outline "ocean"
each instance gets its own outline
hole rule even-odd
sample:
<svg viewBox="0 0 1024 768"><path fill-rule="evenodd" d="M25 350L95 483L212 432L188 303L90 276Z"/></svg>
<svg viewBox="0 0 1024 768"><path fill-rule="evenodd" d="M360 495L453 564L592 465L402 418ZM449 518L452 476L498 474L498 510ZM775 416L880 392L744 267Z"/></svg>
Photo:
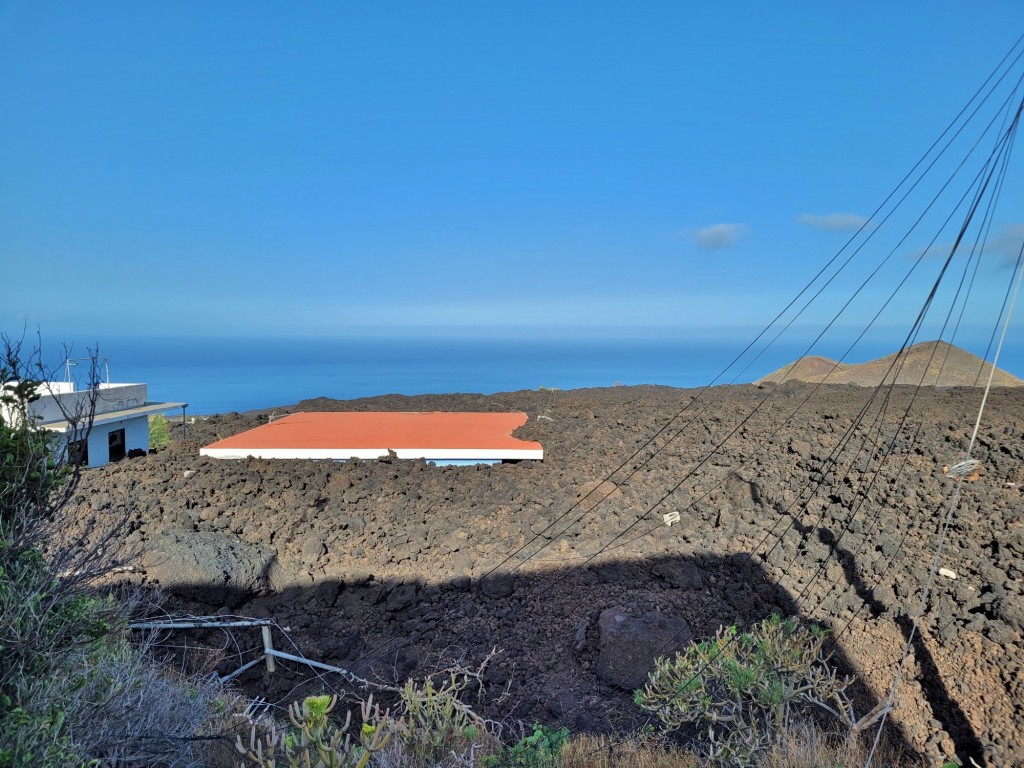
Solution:
<svg viewBox="0 0 1024 768"><path fill-rule="evenodd" d="M381 395L467 392L487 394L544 387L563 389L648 384L693 388L713 383L748 383L798 358L807 348L806 340L774 345L742 371L754 355L750 354L722 376L718 376L750 341L719 341L667 338L641 339L279 339L177 338L112 337L99 339L100 355L109 359L110 381L148 383L150 400L187 402L189 414L212 414L277 407L320 396L347 399ZM861 362L887 354L899 347L902 339L858 347L848 362ZM1013 348L1000 366L1020 375L1024 349ZM846 351L846 344L835 343L824 349L816 348L813 353L838 358ZM72 355L85 355L85 344L75 344ZM967 347L976 354L984 354L984 345Z"/></svg>

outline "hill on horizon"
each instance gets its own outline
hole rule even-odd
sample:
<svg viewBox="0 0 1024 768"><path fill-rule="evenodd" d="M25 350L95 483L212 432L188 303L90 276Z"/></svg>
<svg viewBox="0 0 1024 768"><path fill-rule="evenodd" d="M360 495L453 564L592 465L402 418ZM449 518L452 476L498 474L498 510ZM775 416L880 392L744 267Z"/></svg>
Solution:
<svg viewBox="0 0 1024 768"><path fill-rule="evenodd" d="M920 342L902 351L863 363L843 363L819 356L803 357L757 380L756 384L800 381L809 383L848 384L870 387L893 383L894 373L898 384L944 387L959 386L985 386L992 366L981 358L944 340ZM1012 387L1024 386L1024 380L997 367L992 381L993 386Z"/></svg>

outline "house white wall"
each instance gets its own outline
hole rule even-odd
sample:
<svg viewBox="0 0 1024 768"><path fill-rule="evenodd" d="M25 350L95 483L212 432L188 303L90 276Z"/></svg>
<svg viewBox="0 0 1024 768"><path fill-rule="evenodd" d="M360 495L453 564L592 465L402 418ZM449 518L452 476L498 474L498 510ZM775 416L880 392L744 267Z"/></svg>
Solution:
<svg viewBox="0 0 1024 768"><path fill-rule="evenodd" d="M149 442L148 416L144 415L121 420L94 425L88 437L88 467L95 467L102 466L109 463L109 433L123 428L125 432L125 452L135 449L148 450Z"/></svg>
<svg viewBox="0 0 1024 768"><path fill-rule="evenodd" d="M38 391L41 397L30 405L30 410L44 422L65 420L65 413L75 414L83 412L87 408L90 391L68 391L60 381L59 386L49 383L43 384ZM143 406L147 401L147 384L100 384L96 404L96 415Z"/></svg>

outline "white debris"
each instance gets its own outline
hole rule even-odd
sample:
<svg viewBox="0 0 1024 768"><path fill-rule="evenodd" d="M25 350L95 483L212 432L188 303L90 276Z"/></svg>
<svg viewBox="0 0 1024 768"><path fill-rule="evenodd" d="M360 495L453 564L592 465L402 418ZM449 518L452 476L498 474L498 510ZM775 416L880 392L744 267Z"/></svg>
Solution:
<svg viewBox="0 0 1024 768"><path fill-rule="evenodd" d="M980 471L982 467L982 462L976 459L968 459L957 463L945 470L945 474L954 477L967 478L974 475ZM970 477L970 479L978 479L975 477Z"/></svg>
<svg viewBox="0 0 1024 768"><path fill-rule="evenodd" d="M953 571L945 568L940 568L937 573L941 576L954 580L958 578L957 574Z"/></svg>

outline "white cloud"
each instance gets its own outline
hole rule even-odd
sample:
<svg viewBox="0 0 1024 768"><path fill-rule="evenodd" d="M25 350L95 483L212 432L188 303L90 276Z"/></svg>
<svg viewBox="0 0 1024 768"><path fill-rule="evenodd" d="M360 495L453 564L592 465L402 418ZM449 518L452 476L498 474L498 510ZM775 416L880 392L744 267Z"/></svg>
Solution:
<svg viewBox="0 0 1024 768"><path fill-rule="evenodd" d="M1024 243L1024 224L1019 223L1005 226L994 237L990 238L986 246L986 251L1000 257L1005 264L1010 265L1015 264Z"/></svg>
<svg viewBox="0 0 1024 768"><path fill-rule="evenodd" d="M723 248L734 244L748 233L749 229L746 225L737 223L722 223L698 229L693 234L698 247L709 250Z"/></svg>
<svg viewBox="0 0 1024 768"><path fill-rule="evenodd" d="M854 230L859 229L868 219L857 214L836 212L820 215L807 213L801 214L795 219L800 223L819 229L831 231Z"/></svg>
<svg viewBox="0 0 1024 768"><path fill-rule="evenodd" d="M1024 224L1011 224L1005 226L996 234L988 238L984 248L983 254L997 256L1001 263L1007 266L1011 266L1015 264L1024 243ZM953 242L941 242L933 245L927 249L917 249L907 254L910 259L930 258L946 258L954 246ZM960 244L957 256L966 258L972 254L974 240L972 234L971 238L965 238Z"/></svg>

